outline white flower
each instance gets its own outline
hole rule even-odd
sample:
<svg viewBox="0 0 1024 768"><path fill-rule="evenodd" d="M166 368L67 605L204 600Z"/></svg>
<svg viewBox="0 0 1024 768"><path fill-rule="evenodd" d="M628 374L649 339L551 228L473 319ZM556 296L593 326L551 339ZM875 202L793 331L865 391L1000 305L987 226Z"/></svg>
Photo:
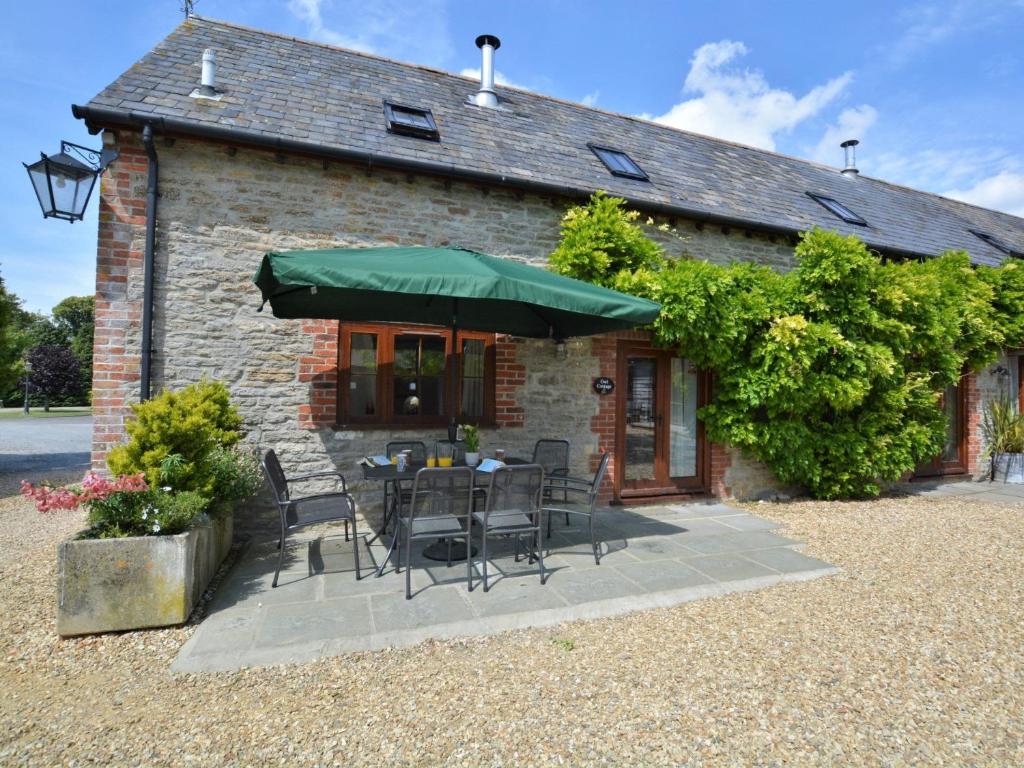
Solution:
<svg viewBox="0 0 1024 768"><path fill-rule="evenodd" d="M153 525L152 529L154 533L158 533L161 529L160 523L158 521L153 523Z"/></svg>
<svg viewBox="0 0 1024 768"><path fill-rule="evenodd" d="M170 486L164 486L160 489L164 492L168 493L172 491L172 487Z"/></svg>
<svg viewBox="0 0 1024 768"><path fill-rule="evenodd" d="M148 516L148 508L143 510L142 515L142 520L146 520Z"/></svg>

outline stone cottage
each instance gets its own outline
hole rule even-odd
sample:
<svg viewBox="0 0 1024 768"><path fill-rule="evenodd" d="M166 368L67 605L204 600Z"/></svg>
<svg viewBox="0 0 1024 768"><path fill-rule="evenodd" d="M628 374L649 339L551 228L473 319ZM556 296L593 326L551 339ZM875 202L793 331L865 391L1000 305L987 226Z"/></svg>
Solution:
<svg viewBox="0 0 1024 768"><path fill-rule="evenodd" d="M861 176L852 163L840 170L508 87L494 88L491 64L500 42L490 35L477 38L484 56L483 81L193 16L87 104L72 109L119 156L102 179L97 262L93 463L102 467L108 448L122 440L130 404L162 388L178 388L205 375L226 381L244 416L253 445L276 448L290 470L336 466L355 479L355 461L395 438L439 439L447 421L443 398L412 413L403 410L401 388L415 380L425 390L447 391L446 377L458 370L462 420L481 424L484 453L498 448L527 457L538 437L569 438L574 473L588 473L603 449L614 454L606 494L622 501L653 500L690 494L749 497L773 486L769 472L722 445L708 444L695 411L710 398L711 376L679 356L653 348L643 331L569 340L566 345L484 334L464 333L455 356L438 328L278 320L257 310L260 295L250 279L265 252L307 248L450 244L542 264L555 246L565 208L604 188L677 232L661 236L670 252L721 263L750 260L788 269L797 233L818 226L857 236L889 258L926 258L951 248L967 250L977 264L995 264L1024 253L1024 220ZM998 365L951 388L945 399L952 423L947 449L920 473L969 473L981 467L979 421L983 397L1020 388L1022 357L1009 353ZM604 394L593 386L603 376L614 386ZM441 370L423 363L432 356L446 361Z"/></svg>

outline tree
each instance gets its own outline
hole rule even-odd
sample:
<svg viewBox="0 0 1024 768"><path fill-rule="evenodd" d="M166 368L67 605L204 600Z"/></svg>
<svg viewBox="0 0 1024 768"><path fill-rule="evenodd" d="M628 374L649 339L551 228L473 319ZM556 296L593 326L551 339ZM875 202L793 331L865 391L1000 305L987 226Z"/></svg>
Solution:
<svg viewBox="0 0 1024 768"><path fill-rule="evenodd" d="M16 387L22 373L22 369L20 360L22 351L18 343L18 337L16 333L20 310L20 300L13 294L7 291L2 276L0 276L0 398L4 397L8 392Z"/></svg>
<svg viewBox="0 0 1024 768"><path fill-rule="evenodd" d="M93 354L94 318L94 296L73 296L64 299L53 308L53 317L54 325L63 331L70 340L70 348L79 359L81 366L81 392L88 392L91 386Z"/></svg>
<svg viewBox="0 0 1024 768"><path fill-rule="evenodd" d="M70 349L45 345L32 348L26 356L31 368L29 379L30 387L44 396L44 410L48 412L50 398L71 394L77 391L80 385L80 365L78 359Z"/></svg>

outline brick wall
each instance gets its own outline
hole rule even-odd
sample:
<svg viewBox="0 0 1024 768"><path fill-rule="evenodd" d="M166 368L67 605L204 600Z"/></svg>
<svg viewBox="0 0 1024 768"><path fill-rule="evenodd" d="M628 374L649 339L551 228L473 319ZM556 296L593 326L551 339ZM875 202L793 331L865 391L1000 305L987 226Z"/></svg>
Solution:
<svg viewBox="0 0 1024 768"><path fill-rule="evenodd" d="M107 450L123 440L124 419L131 403L138 402L140 389L142 282L144 244L145 240L147 157L135 134L121 138L117 146L120 155L101 178L100 187L95 306L95 329L93 351L93 424L92 463L94 468L104 469ZM114 144L112 135L104 136L105 144Z"/></svg>

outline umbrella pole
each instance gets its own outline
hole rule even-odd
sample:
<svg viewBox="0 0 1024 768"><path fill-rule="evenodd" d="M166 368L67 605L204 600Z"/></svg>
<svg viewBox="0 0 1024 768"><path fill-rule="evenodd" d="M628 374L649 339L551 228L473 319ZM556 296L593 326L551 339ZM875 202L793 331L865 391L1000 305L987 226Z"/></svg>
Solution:
<svg viewBox="0 0 1024 768"><path fill-rule="evenodd" d="M458 317L458 299L453 299L451 325L451 351L452 367L450 375L450 398L451 418L448 430L448 438L451 443L456 442L458 429L457 416L458 409L456 400L457 396L458 358L457 339Z"/></svg>

